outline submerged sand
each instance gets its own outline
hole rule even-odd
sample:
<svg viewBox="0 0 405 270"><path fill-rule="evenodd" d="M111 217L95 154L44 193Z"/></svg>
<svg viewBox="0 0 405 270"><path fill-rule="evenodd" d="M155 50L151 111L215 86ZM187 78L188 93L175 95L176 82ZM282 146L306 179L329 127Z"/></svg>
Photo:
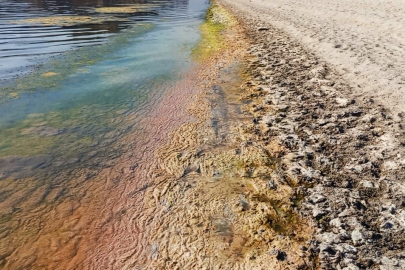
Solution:
<svg viewBox="0 0 405 270"><path fill-rule="evenodd" d="M8 269L21 268L60 269L265 269L270 265L283 269L288 265L297 266L310 264L309 241L313 232L307 219L301 216L297 210L303 196L293 182L279 183L277 187L270 185L270 179L284 177L279 158L286 149L277 139L256 141L252 119L256 104L250 98L257 95L255 87L243 81L252 75L243 71L248 55L249 40L245 38L243 30L223 9L216 7L209 23L204 26L204 35L216 40L204 44L208 48L199 50L203 57L196 57L199 63L170 89L166 89L164 95L152 111L143 116L139 124L145 127L141 134L135 131L125 136L120 142L128 147L115 163L96 172L77 169L66 184L73 196L61 197L58 192L50 194L54 199L47 205L40 205L31 196L23 201L32 211L16 213L7 220L2 242L8 244L0 246L2 264ZM52 137L60 131L41 126L24 130L24 133ZM27 179L15 181L10 177L2 180L2 185L12 190ZM10 197L0 203L1 208L12 213L16 198ZM139 116L126 112L122 117L128 121ZM17 226L17 220L22 220L25 225Z"/></svg>

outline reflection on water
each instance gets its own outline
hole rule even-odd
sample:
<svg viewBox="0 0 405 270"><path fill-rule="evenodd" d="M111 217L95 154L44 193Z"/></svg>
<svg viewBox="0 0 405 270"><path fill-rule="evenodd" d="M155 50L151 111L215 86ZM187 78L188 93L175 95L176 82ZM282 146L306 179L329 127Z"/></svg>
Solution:
<svg viewBox="0 0 405 270"><path fill-rule="evenodd" d="M79 8L87 6L95 7L93 6L101 7L105 7L118 5L137 4L141 4L151 2L146 0L58 0L54 1L32 0L25 0L20 2L30 3L34 5L38 8L49 8L53 10L57 9L60 10L70 10L73 8Z"/></svg>
<svg viewBox="0 0 405 270"><path fill-rule="evenodd" d="M134 209L123 206L142 203L142 198L136 195L146 184L147 161L154 157L153 149L164 142L170 129L184 121L176 115L184 99L189 99L194 87L187 87L181 91L175 87L176 83L193 64L190 58L191 49L199 38L198 30L207 6L204 0L177 1L19 1L2 0L0 6L0 160L0 269L123 269L118 266L132 269L139 253L136 240L141 229L131 223L135 216ZM92 17L93 23L67 25L44 25L39 22L22 24L29 19L48 18L55 15ZM94 8L105 7L127 7L132 5L141 11L100 14ZM117 18L106 21L93 20L104 16Z"/></svg>
<svg viewBox="0 0 405 270"><path fill-rule="evenodd" d="M152 22L170 19L174 16L185 17L185 13L176 13L179 9L187 7L187 1L151 1L139 0L105 1L22 1L2 0L0 6L0 80L8 79L19 75L23 72L30 72L35 66L52 56L77 47L97 45L104 42L114 34L128 28L141 21L146 22ZM100 7L137 7L128 13L124 12L103 14L95 10ZM62 18L69 18L69 23L55 21L55 16ZM40 24L40 19L49 18L54 21Z"/></svg>

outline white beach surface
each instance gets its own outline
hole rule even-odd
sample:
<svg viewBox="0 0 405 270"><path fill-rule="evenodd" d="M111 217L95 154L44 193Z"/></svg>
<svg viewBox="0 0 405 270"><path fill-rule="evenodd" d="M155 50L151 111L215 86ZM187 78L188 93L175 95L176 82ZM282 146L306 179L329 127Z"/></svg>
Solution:
<svg viewBox="0 0 405 270"><path fill-rule="evenodd" d="M384 1L380 0L224 0L228 3L253 15L259 19L270 23L277 28L284 31L301 43L318 56L334 67L351 85L354 91L358 91L358 95L378 100L396 114L405 110L405 0Z"/></svg>

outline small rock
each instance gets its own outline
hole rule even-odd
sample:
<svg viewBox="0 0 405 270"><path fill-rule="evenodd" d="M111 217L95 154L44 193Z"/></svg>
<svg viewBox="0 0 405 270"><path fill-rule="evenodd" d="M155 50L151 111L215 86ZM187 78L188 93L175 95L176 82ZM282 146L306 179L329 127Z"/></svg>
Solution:
<svg viewBox="0 0 405 270"><path fill-rule="evenodd" d="M344 243L340 245L344 248L344 252L346 253L355 254L358 252L357 248L355 248L355 247L345 243Z"/></svg>
<svg viewBox="0 0 405 270"><path fill-rule="evenodd" d="M353 111L352 113L351 111L351 116L358 117L360 117L362 115L362 111Z"/></svg>
<svg viewBox="0 0 405 270"><path fill-rule="evenodd" d="M381 229L384 230L389 230L393 228L394 228L394 223L390 221L387 221L381 225Z"/></svg>
<svg viewBox="0 0 405 270"><path fill-rule="evenodd" d="M345 230L341 229L340 232L340 239L344 241L349 240L351 239L351 235Z"/></svg>
<svg viewBox="0 0 405 270"><path fill-rule="evenodd" d="M392 161L386 161L385 163L384 161L384 166L386 170L394 170L398 169L398 164L396 162Z"/></svg>
<svg viewBox="0 0 405 270"><path fill-rule="evenodd" d="M275 190L277 187L276 183L274 182L276 181L270 180L269 179L268 184L269 188L273 190Z"/></svg>
<svg viewBox="0 0 405 270"><path fill-rule="evenodd" d="M318 193L315 193L311 195L308 199L309 202L313 204L314 204L326 201L326 198L322 195Z"/></svg>
<svg viewBox="0 0 405 270"><path fill-rule="evenodd" d="M339 106L340 107L346 107L349 103L349 101L347 99L343 98L336 98L336 102Z"/></svg>
<svg viewBox="0 0 405 270"><path fill-rule="evenodd" d="M318 67L316 68L315 68L310 71L310 75L314 77L315 78L324 79L326 76L328 72L326 68L324 67Z"/></svg>
<svg viewBox="0 0 405 270"><path fill-rule="evenodd" d="M359 185L361 186L359 187L371 189L375 189L379 187L378 184L367 180L363 180L361 181L360 181Z"/></svg>
<svg viewBox="0 0 405 270"><path fill-rule="evenodd" d="M315 207L313 209L313 216L314 218L318 218L323 216L327 214L328 212L328 210L319 208L318 204L317 206L316 204Z"/></svg>
<svg viewBox="0 0 405 270"><path fill-rule="evenodd" d="M289 108L289 106L287 105L277 105L279 106L275 106L275 109L280 112L286 112Z"/></svg>
<svg viewBox="0 0 405 270"><path fill-rule="evenodd" d="M376 137L379 137L383 135L384 133L382 129L380 128L376 128L372 130L372 135Z"/></svg>
<svg viewBox="0 0 405 270"><path fill-rule="evenodd" d="M332 244L334 243L336 244L341 242L339 235L329 232L327 232L322 234L317 237L318 240L328 244Z"/></svg>
<svg viewBox="0 0 405 270"><path fill-rule="evenodd" d="M389 259L389 258L384 256L383 258L382 256L381 263L382 265L387 266L397 266L398 264L398 260L397 260L393 258L394 259ZM384 269L386 269L385 267Z"/></svg>
<svg viewBox="0 0 405 270"><path fill-rule="evenodd" d="M332 219L329 224L334 227L339 228L340 228L342 224L339 218L334 218L336 219Z"/></svg>
<svg viewBox="0 0 405 270"><path fill-rule="evenodd" d="M364 242L363 234L361 233L360 229L354 229L356 230L352 231L351 236L352 240L354 244L354 245L358 245L362 243L363 242Z"/></svg>

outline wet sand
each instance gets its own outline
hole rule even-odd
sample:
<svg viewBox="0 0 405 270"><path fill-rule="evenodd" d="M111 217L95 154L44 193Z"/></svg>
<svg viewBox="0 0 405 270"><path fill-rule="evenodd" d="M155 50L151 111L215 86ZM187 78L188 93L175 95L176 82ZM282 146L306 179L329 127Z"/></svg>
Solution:
<svg viewBox="0 0 405 270"><path fill-rule="evenodd" d="M284 173L279 158L285 147L276 139L257 140L256 136L254 115L256 110L256 101L261 100L252 84L246 81L254 74L246 71L246 65L251 56L247 50L251 45L240 25L231 25L220 32L226 45L202 62L198 77L198 81L203 83L203 92L191 108L190 113L196 117L197 122L183 125L172 134L170 142L159 150L157 155L159 167L164 181L146 192L146 203L150 210L145 212L145 218L150 218L149 263L150 269L266 269L270 266L274 269L294 269L311 264L312 257L309 251L309 243L313 233L309 220L301 216L297 210L302 200L302 195L293 182L277 183L277 188L271 184L274 179L282 178ZM220 21L227 17L214 11L211 19Z"/></svg>

